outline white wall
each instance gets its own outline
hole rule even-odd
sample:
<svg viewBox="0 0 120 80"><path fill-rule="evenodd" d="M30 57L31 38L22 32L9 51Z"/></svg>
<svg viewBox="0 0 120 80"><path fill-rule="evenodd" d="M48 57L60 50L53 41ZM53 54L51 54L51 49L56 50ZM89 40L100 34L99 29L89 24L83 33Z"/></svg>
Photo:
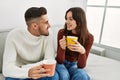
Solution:
<svg viewBox="0 0 120 80"><path fill-rule="evenodd" d="M87 0L0 0L0 29L5 28L21 27L25 27L26 25L24 19L24 13L29 7L33 7L38 6L38 7L42 6L46 7L48 11L48 15L49 19L51 25L63 25L64 23L64 16L67 9L74 6L78 6L83 8L84 9L85 9L87 4Z"/></svg>

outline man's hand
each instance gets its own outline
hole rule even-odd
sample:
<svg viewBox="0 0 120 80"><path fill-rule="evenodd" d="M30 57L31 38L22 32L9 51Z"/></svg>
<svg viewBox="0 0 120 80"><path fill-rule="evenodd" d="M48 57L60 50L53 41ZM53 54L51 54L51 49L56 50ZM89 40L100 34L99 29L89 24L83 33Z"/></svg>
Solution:
<svg viewBox="0 0 120 80"><path fill-rule="evenodd" d="M41 64L40 66L32 67L34 68L29 69L28 76L33 79L36 79L49 76L51 75L45 73L51 70L42 68Z"/></svg>

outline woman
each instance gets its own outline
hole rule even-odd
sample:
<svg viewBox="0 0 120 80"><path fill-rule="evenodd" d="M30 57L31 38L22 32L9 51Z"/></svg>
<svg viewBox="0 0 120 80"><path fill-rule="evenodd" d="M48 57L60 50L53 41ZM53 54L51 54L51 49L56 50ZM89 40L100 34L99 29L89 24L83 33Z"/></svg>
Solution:
<svg viewBox="0 0 120 80"><path fill-rule="evenodd" d="M86 72L85 73L84 67L86 66L86 62L89 54L89 52L93 43L94 39L93 35L90 33L89 32L87 28L86 16L84 11L82 11L84 10L78 7L73 7L69 9L68 9L65 15L66 22L65 23L64 29L60 29L58 33L58 43L57 54L56 59L58 64L57 65L57 69L56 67L58 74L59 72L60 80L90 80L90 78ZM74 39L75 44L67 45L66 38L68 36L74 36L78 37L78 39L76 42Z"/></svg>

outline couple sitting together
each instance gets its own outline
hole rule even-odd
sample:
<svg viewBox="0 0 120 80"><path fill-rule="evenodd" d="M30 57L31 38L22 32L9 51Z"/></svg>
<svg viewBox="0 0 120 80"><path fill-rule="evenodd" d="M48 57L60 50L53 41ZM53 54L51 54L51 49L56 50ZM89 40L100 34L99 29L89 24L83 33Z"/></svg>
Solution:
<svg viewBox="0 0 120 80"><path fill-rule="evenodd" d="M89 76L84 69L89 53L90 50L93 43L94 39L93 35L88 31L87 27L86 16L84 10L79 7L73 7L67 10L65 16L65 24L63 28L58 31L57 42L58 46L57 47L57 55L56 55L53 44L53 35L50 29L49 30L50 27L49 20L47 16L47 12L46 8L42 7L32 7L25 11L25 19L27 27L27 29L15 29L10 32L9 33L7 37L4 51L3 60L3 75L5 76L5 80L90 80ZM55 66L55 68L53 74L48 74L52 71L49 67L45 67L44 64L45 61L49 64L51 60L56 61ZM71 41L75 43L73 44L68 44L68 39L67 41L68 36L72 36L77 37L77 40L73 40Z"/></svg>

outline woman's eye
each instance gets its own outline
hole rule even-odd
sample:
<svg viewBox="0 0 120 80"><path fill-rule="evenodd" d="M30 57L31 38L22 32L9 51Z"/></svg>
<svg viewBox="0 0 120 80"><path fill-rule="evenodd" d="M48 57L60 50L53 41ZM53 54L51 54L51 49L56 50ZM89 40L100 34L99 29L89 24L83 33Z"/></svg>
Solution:
<svg viewBox="0 0 120 80"><path fill-rule="evenodd" d="M70 20L73 20L71 17Z"/></svg>

